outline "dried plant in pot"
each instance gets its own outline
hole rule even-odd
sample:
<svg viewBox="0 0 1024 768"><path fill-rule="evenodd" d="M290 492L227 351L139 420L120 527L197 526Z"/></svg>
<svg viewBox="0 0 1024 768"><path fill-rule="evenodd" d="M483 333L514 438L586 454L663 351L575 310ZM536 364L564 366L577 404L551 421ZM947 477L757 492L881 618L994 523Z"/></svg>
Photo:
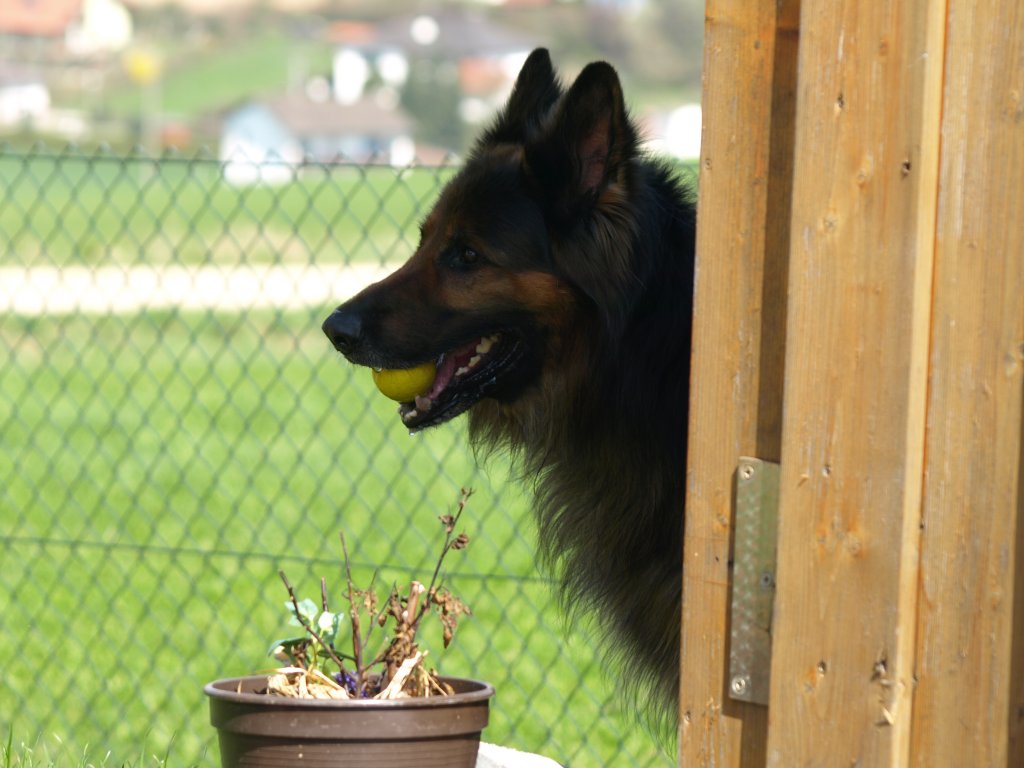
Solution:
<svg viewBox="0 0 1024 768"><path fill-rule="evenodd" d="M441 623L445 648L451 640L459 618L470 610L444 587L439 578L446 554L469 543L465 533L454 533L471 491L463 490L454 514L441 516L445 532L444 543L429 583L414 581L404 587L393 586L383 602L374 588L357 589L353 583L345 538L341 537L347 585L344 612L332 612L325 580L321 580L320 601L300 600L284 573L280 572L289 596L288 609L305 634L273 643L271 653L286 665L269 674L219 680L205 686L212 724L217 728L223 768L295 765L326 766L399 766L472 768L476 762L481 733L487 723L492 686L478 681L440 676L426 664L427 652L420 649L416 637L422 623L432 617ZM386 630L384 639L375 635Z"/></svg>

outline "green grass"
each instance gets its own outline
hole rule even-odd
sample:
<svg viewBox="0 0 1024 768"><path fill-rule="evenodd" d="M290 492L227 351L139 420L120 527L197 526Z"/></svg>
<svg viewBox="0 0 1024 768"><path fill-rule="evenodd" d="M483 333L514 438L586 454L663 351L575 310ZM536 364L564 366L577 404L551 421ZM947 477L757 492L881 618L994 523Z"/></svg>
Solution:
<svg viewBox="0 0 1024 768"><path fill-rule="evenodd" d="M171 764L189 764L217 751L200 687L208 680L262 669L269 641L288 633L277 569L283 567L302 595L317 596L319 576L340 587L338 530L345 529L360 582L382 563L380 582L405 581L431 567L440 531L437 515L451 508L461 484L477 488L464 520L472 545L450 561L450 585L474 610L439 663L447 673L489 679L499 689L487 740L545 754L573 766L669 764L645 733L617 710L613 685L584 627L566 633L549 586L536 570L534 530L520 486L507 480L503 459L478 469L459 424L411 437L401 428L392 404L373 391L370 377L327 352L317 313L165 314L0 320L0 509L0 654L6 661L1 710L12 713L15 738L37 744L9 765L84 765L79 756L92 745L92 765L152 764L148 755L173 744ZM427 629L426 644L440 655L439 630Z"/></svg>
<svg viewBox="0 0 1024 768"><path fill-rule="evenodd" d="M404 582L432 566L440 529L436 516L449 510L463 484L478 489L465 518L472 545L450 561L450 586L474 608L449 651L440 655L439 630L424 637L444 672L488 679L498 690L487 740L545 754L571 766L670 765L669 759L615 698L614 672L604 668L586 626L565 627L549 584L535 566L535 529L521 488L500 456L479 468L460 423L411 437L401 428L393 405L375 392L366 370L354 370L330 352L318 328L325 308L316 311L216 313L147 312L120 316L0 316L0 657L5 659L0 708L12 730L0 766L129 766L213 764L216 746L201 688L208 680L262 669L269 641L288 633L277 569L283 568L302 595L316 596L321 575L340 587L338 531L345 529L361 583L380 565L379 583ZM222 182L215 162L41 154L17 156L0 152L0 266L401 261L416 241L416 224L449 171L355 168L313 169L296 183L276 188L235 189Z"/></svg>
<svg viewBox="0 0 1024 768"><path fill-rule="evenodd" d="M345 166L309 166L296 182L281 186L234 187L223 181L220 162L212 160L129 160L102 153L91 155L13 155L0 152L0 266L69 265L191 264L391 262L405 260L417 243L419 219L451 169L411 169L400 171L385 167Z"/></svg>
<svg viewBox="0 0 1024 768"><path fill-rule="evenodd" d="M151 96L144 93L144 88L153 87L158 89L161 113L184 118L191 118L232 107L251 97L281 92L289 85L289 74L298 68L311 74L325 74L330 71L332 48L328 43L315 39L296 40L280 31L262 30L252 36L209 42L199 50L185 48L185 54L169 60L158 84L154 86L139 86L127 83L110 90L103 106L113 114L135 116ZM177 47L181 41L172 41Z"/></svg>
<svg viewBox="0 0 1024 768"><path fill-rule="evenodd" d="M181 761L175 756L173 745L169 745L157 754L147 751L146 744L135 750L138 759L115 762L111 751L92 750L87 746L74 755L58 738L53 739L53 746L43 743L30 744L22 743L15 744L13 729L8 732L7 742L0 743L0 768L187 768L197 768L202 763L191 761Z"/></svg>

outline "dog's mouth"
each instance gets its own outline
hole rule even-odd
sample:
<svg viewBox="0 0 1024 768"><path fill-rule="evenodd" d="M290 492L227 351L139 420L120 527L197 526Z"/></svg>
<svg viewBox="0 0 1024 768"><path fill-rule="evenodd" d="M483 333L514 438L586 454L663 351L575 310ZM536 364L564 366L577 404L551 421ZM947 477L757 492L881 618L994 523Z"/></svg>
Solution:
<svg viewBox="0 0 1024 768"><path fill-rule="evenodd" d="M525 353L525 345L518 335L508 332L499 332L485 336L441 355L438 362L435 380L430 389L409 402L402 402L399 407L399 413L404 425L412 430L418 430L444 423L463 413L482 398L494 393L517 367Z"/></svg>

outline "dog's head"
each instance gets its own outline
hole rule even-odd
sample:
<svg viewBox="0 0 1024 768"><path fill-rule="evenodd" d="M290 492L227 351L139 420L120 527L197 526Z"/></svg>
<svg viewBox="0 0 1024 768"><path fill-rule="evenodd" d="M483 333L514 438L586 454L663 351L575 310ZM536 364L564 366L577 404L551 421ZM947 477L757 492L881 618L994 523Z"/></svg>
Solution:
<svg viewBox="0 0 1024 768"><path fill-rule="evenodd" d="M634 289L628 256L632 219L628 208L630 161L636 153L636 133L627 117L618 76L606 62L589 64L566 92L560 87L546 50L533 51L522 69L506 107L477 144L462 170L450 181L422 225L418 249L400 269L335 309L322 326L333 345L353 363L379 368L410 368L428 361L438 361L438 374L430 391L399 408L405 425L415 430L448 421L485 397L513 402L553 364L558 347L553 342L568 325L587 315L610 329L621 323Z"/></svg>

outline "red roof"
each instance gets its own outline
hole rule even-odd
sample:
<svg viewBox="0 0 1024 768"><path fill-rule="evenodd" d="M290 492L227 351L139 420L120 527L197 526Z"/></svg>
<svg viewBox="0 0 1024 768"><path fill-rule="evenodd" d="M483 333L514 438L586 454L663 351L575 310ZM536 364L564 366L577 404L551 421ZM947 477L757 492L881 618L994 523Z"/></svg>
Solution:
<svg viewBox="0 0 1024 768"><path fill-rule="evenodd" d="M59 36L64 34L67 26L79 16L83 0L0 0L0 32L7 33L38 36Z"/></svg>

